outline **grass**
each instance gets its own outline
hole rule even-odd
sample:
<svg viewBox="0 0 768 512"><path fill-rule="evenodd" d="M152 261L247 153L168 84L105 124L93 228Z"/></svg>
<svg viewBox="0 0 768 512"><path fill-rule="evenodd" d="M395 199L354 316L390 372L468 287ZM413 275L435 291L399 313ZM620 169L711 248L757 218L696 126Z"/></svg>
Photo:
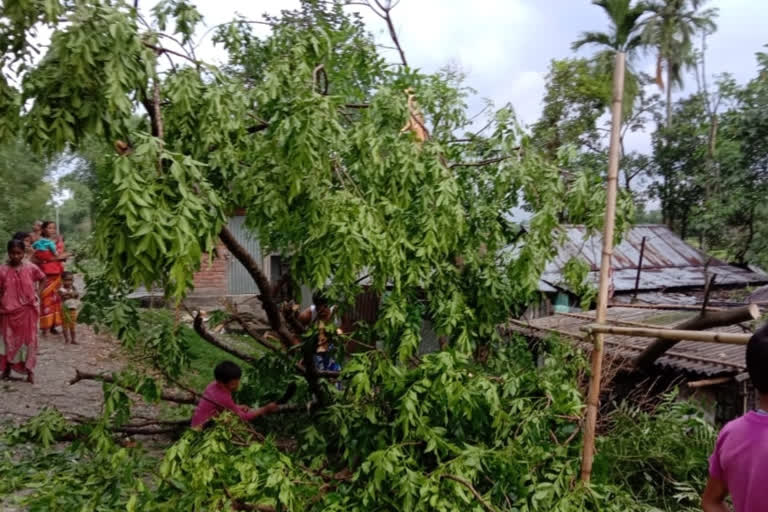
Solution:
<svg viewBox="0 0 768 512"><path fill-rule="evenodd" d="M213 370L218 363L225 360L233 361L242 367L247 366L242 360L209 343L203 339L188 325L184 325L185 337L188 342L188 346L190 361L190 366L188 370L180 379L181 383L195 390L202 392L213 379ZM262 351L261 347L255 347L246 336L223 334L218 336L240 350L256 355ZM160 322L174 322L173 312L163 309L146 309L141 311L142 321L149 323Z"/></svg>

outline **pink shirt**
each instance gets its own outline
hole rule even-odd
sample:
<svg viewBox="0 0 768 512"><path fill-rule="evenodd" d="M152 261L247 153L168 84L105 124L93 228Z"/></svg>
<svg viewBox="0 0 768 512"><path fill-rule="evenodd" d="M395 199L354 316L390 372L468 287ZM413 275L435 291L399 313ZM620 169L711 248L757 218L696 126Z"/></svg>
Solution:
<svg viewBox="0 0 768 512"><path fill-rule="evenodd" d="M196 427L203 425L226 409L236 414L245 421L250 421L259 415L254 411L244 412L233 400L230 391L217 381L212 381L206 388L202 396L192 417L191 426Z"/></svg>
<svg viewBox="0 0 768 512"><path fill-rule="evenodd" d="M765 479L768 474L768 415L750 412L744 416L729 423L723 428L718 438L715 450L710 459L709 471L710 476L724 482L732 498L736 512L764 512L768 506L768 486Z"/></svg>
<svg viewBox="0 0 768 512"><path fill-rule="evenodd" d="M36 308L39 304L36 283L45 278L45 274L35 265L26 262L16 267L8 265L0 265L0 314L6 314L11 313L25 306L32 306Z"/></svg>

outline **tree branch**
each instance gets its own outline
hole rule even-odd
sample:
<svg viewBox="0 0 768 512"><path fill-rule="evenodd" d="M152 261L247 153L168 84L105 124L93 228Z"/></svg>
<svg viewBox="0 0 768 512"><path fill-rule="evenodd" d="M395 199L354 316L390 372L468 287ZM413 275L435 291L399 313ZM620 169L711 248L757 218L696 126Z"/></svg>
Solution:
<svg viewBox="0 0 768 512"><path fill-rule="evenodd" d="M182 404L196 404L198 397L190 391L188 394L181 394L168 390L162 390L160 397L162 400ZM75 377L69 381L69 385L73 385L82 380L93 380L118 384L113 376L86 372L75 369L76 373Z"/></svg>
<svg viewBox="0 0 768 512"><path fill-rule="evenodd" d="M449 168L462 167L478 167L492 164L501 162L516 157L516 155L509 155L507 156L491 158L483 160L476 162L458 162L450 164ZM518 147L512 149L516 150L521 149Z"/></svg>
<svg viewBox="0 0 768 512"><path fill-rule="evenodd" d="M200 62L187 55L173 50L144 41L143 43L145 47L149 48L155 51L158 56L164 53L177 56L187 60L191 62L197 66L201 64Z"/></svg>
<svg viewBox="0 0 768 512"><path fill-rule="evenodd" d="M271 287L268 279L255 260L241 244L237 240L228 228L225 225L221 230L219 237L232 255L241 263L252 278L259 289L261 302L268 319L271 328L278 336L284 347L288 349L299 344L298 337L289 331L286 327L283 322L277 305L273 299Z"/></svg>
<svg viewBox="0 0 768 512"><path fill-rule="evenodd" d="M313 89L324 96L327 96L329 87L328 77L323 65L324 64L319 64L314 68L313 73ZM318 83L319 85L322 79L322 91L318 90Z"/></svg>
<svg viewBox="0 0 768 512"><path fill-rule="evenodd" d="M194 318L193 327L200 337L209 343L234 356L253 365L257 363L257 359L249 354L240 351L224 343L216 337L204 327L202 316L198 313ZM264 345L268 348L273 348L268 345Z"/></svg>
<svg viewBox="0 0 768 512"><path fill-rule="evenodd" d="M362 2L350 1L346 2L346 5L359 5L367 7L373 11L377 15L385 21L391 38L401 58L402 65L407 67L408 63L406 57L399 40L395 29L391 15L391 10L396 7L399 2L395 2L393 3L389 0L384 4L379 0L373 0L378 8L374 7L369 1Z"/></svg>
<svg viewBox="0 0 768 512"><path fill-rule="evenodd" d="M462 478L453 475L447 474L443 474L439 477L446 479L451 480L465 486L488 512L497 512L495 508L490 504L484 500L484 499L480 494L473 486L470 482Z"/></svg>

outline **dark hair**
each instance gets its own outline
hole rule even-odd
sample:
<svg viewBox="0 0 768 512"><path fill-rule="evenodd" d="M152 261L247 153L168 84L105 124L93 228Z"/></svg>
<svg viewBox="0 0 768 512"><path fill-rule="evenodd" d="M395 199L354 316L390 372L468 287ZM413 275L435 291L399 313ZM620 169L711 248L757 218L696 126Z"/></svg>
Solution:
<svg viewBox="0 0 768 512"><path fill-rule="evenodd" d="M240 379L242 374L241 368L236 364L230 361L223 361L216 366L214 370L214 376L217 381L222 383L226 383L236 379Z"/></svg>
<svg viewBox="0 0 768 512"><path fill-rule="evenodd" d="M23 240L19 240L19 239L14 238L10 240L9 240L7 244L7 250L9 253L12 249L17 248L23 250L21 251L25 251L26 247Z"/></svg>
<svg viewBox="0 0 768 512"><path fill-rule="evenodd" d="M13 235L13 239L22 240L22 241L29 236L30 236L30 234L26 232L17 232Z"/></svg>
<svg viewBox="0 0 768 512"><path fill-rule="evenodd" d="M768 322L753 334L747 345L746 356L747 370L753 385L760 393L768 394Z"/></svg>
<svg viewBox="0 0 768 512"><path fill-rule="evenodd" d="M328 300L322 292L317 292L315 293L314 293L312 298L313 302L314 305L319 307L322 306L327 306L328 304Z"/></svg>
<svg viewBox="0 0 768 512"><path fill-rule="evenodd" d="M48 221L43 221L41 227L42 230L46 229L50 224L55 224L55 222L54 221L46 220Z"/></svg>
<svg viewBox="0 0 768 512"><path fill-rule="evenodd" d="M70 271L63 271L61 275L62 280L64 279L73 278L74 276L74 274Z"/></svg>

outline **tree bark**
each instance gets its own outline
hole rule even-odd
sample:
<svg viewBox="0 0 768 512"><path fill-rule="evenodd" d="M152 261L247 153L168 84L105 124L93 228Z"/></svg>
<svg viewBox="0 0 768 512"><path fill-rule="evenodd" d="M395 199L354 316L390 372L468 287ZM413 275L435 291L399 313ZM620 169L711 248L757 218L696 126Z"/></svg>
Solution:
<svg viewBox="0 0 768 512"><path fill-rule="evenodd" d="M271 328L278 336L282 344L287 348L293 347L298 344L298 340L297 336L289 331L283 322L279 309L272 295L272 288L267 277L253 257L248 252L237 240L228 228L225 225L221 230L219 237L232 255L243 265L256 284L259 289L261 302L268 319Z"/></svg>
<svg viewBox="0 0 768 512"><path fill-rule="evenodd" d="M730 325L759 318L760 312L758 306L753 303L748 306L716 312L709 311L674 326L674 329L683 330L702 330ZM680 341L674 340L657 339L634 359L634 366L639 369L648 369L662 356Z"/></svg>

